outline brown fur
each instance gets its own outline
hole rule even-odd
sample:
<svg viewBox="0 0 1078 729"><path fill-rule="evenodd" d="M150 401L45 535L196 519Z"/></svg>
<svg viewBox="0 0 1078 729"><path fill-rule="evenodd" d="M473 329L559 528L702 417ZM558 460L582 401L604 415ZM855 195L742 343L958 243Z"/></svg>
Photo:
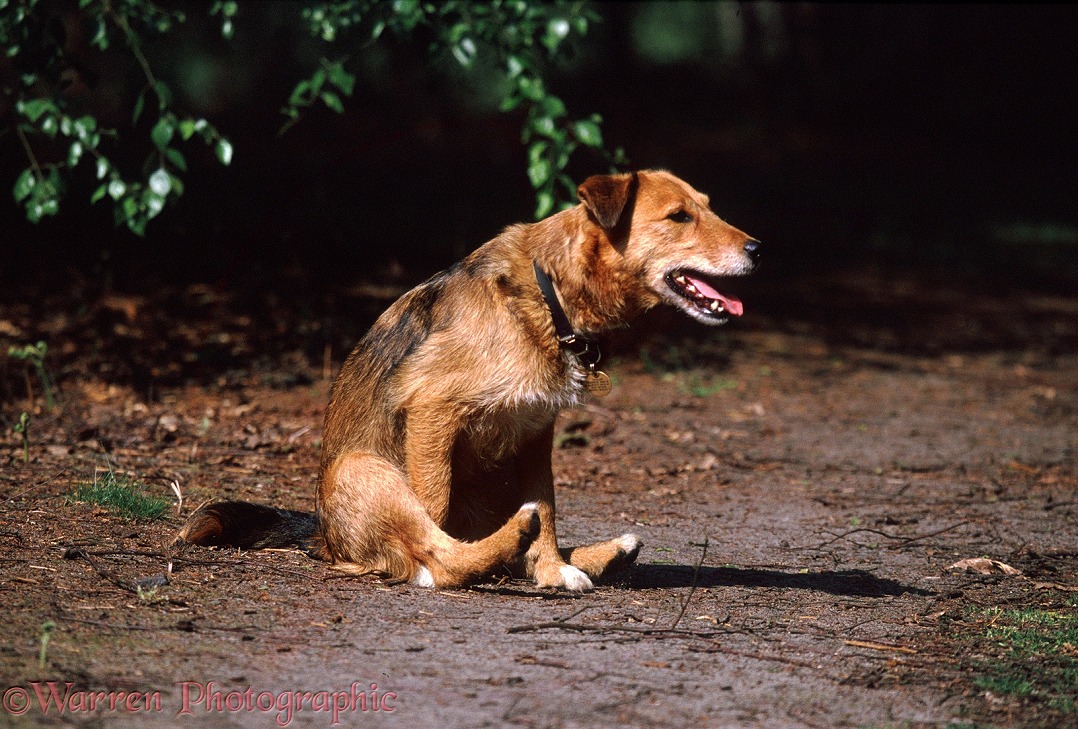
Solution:
<svg viewBox="0 0 1078 729"><path fill-rule="evenodd" d="M559 550L555 530L555 507L551 460L554 420L559 410L583 398L583 369L576 355L561 348L533 273L533 260L553 278L564 309L577 333L593 335L618 327L665 299L704 321L713 322L671 291L663 278L673 270L691 269L713 277L742 275L754 268L756 242L710 212L707 198L668 172L646 171L633 174L591 177L578 188L581 204L539 222L512 226L453 267L405 294L382 315L346 360L335 384L325 418L317 517L320 556L349 572L377 572L427 585L459 586L506 567L528 575L540 585L589 590L591 581L634 560L641 543L632 534L574 550ZM211 505L195 514L180 535L190 542L266 545L265 531L292 512L232 503ZM244 537L244 527L257 517L273 522L246 529L258 538Z"/></svg>

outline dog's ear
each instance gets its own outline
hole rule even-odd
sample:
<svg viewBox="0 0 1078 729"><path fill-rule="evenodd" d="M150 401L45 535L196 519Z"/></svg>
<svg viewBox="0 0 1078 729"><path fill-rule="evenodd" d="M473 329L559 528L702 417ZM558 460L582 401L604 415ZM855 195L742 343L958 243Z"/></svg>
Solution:
<svg viewBox="0 0 1078 729"><path fill-rule="evenodd" d="M620 174L618 175L597 175L587 178L577 189L578 197L596 220L604 229L611 230L615 228L625 212L636 186L636 174Z"/></svg>

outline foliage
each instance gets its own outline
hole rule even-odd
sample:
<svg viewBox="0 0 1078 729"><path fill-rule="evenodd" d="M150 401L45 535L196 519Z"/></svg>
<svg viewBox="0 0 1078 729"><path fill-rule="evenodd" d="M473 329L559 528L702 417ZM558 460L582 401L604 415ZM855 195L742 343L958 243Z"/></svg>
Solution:
<svg viewBox="0 0 1078 729"><path fill-rule="evenodd" d="M29 363L36 372L43 388L47 409L51 412L55 407L54 385L45 363L45 359L48 350L46 341L39 341L35 344L21 347L10 346L8 352L9 358ZM33 401L33 396L28 373L27 380L28 400Z"/></svg>
<svg viewBox="0 0 1078 729"><path fill-rule="evenodd" d="M108 471L96 473L93 482L78 484L72 498L76 501L97 504L113 510L128 518L143 520L163 519L169 508L168 502L162 499L146 495L138 481L122 474L118 474L110 468Z"/></svg>
<svg viewBox="0 0 1078 729"><path fill-rule="evenodd" d="M39 670L44 671L47 664L47 652L52 633L56 627L54 621L48 620L42 624L39 640L39 645L38 666Z"/></svg>
<svg viewBox="0 0 1078 729"><path fill-rule="evenodd" d="M29 435L30 417L28 413L22 411L18 420L13 427L13 431L21 436L23 447L24 464L29 462Z"/></svg>
<svg viewBox="0 0 1078 729"><path fill-rule="evenodd" d="M16 179L12 193L32 223L57 214L65 190L64 173L86 160L91 160L99 183L91 197L91 204L108 197L113 201L115 221L142 235L148 223L184 191L179 174L187 170L185 155L175 143L177 136L184 142L196 135L214 147L221 164L228 164L232 155L232 145L206 120L178 114L173 108L170 86L157 78L141 50L144 32L163 34L185 21L183 12L162 10L148 0L79 0L80 22L92 30L91 46L105 52L121 40L140 65L146 81L132 103L132 124L138 123L149 99L158 116L150 131L151 150L138 176L122 172L103 148L105 139L119 139L118 130L101 128L93 114L74 112L75 102L63 91L77 72L65 52L65 32L52 22L44 0L0 0L0 47L19 72L17 82L4 78L3 94L15 99L13 127L30 164ZM34 137L60 141L65 152L55 161L42 161L30 140Z"/></svg>
<svg viewBox="0 0 1078 729"><path fill-rule="evenodd" d="M997 607L970 609L967 620L981 640L983 651L990 659L976 661L973 683L980 688L996 694L1033 700L1065 715L1078 714L1078 610L1078 597L1049 596L1042 606L1005 609Z"/></svg>
<svg viewBox="0 0 1078 729"><path fill-rule="evenodd" d="M183 174L187 171L186 144L194 138L211 147L222 166L231 163L234 147L209 121L178 109L170 86L156 75L142 50L144 45L185 25L187 15L176 7L196 8L219 20L222 39L232 39L242 12L263 12L258 3L218 0L207 6L196 3L160 7L151 0L79 0L76 21L96 51L116 53L120 45L139 64L143 84L131 103L132 128L146 115L151 117L137 129L149 128L149 140L126 141L129 134L105 126L66 90L83 71L67 51L68 39L48 0L0 0L0 45L12 73L0 69L3 94L12 101L10 114L2 123L15 132L29 163L14 181L13 196L32 223L58 214L70 171L85 162L92 165L98 184L91 196L92 204L108 198L112 202L115 220L141 236L149 223L184 192ZM324 58L308 78L298 81L283 107L284 131L300 119L305 109L320 104L340 114L356 85L356 74L350 69L357 54L384 36L430 39L428 51L435 63L454 62L464 69L495 69L502 80L501 110L523 115L522 140L527 147L527 175L536 193L538 218L575 195L575 184L566 172L571 156L580 148L595 150L615 165L625 162L622 152L606 153L598 115L572 119L563 101L548 90L543 75L571 41L583 37L597 16L581 2L525 0L453 0L437 3L414 0L310 0L296 7L297 20L338 55ZM116 152L137 145L146 155L140 171L121 169Z"/></svg>

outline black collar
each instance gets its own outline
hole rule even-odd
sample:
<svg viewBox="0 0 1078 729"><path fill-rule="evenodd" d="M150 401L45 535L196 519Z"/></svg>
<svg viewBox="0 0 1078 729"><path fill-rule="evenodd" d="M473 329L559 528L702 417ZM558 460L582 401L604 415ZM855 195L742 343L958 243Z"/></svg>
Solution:
<svg viewBox="0 0 1078 729"><path fill-rule="evenodd" d="M555 287L549 276L542 270L537 261L533 261L535 277L544 300L550 312L559 344L576 354L585 364L593 367L600 360L600 353L597 345L586 337L575 332L567 316L558 299Z"/></svg>

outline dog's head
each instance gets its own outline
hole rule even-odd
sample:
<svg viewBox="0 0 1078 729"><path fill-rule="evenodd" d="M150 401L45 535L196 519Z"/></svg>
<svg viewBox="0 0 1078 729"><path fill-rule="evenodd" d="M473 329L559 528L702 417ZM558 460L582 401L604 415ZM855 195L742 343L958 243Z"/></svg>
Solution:
<svg viewBox="0 0 1078 729"><path fill-rule="evenodd" d="M619 268L631 272L644 291L639 292L642 302L650 306L661 301L674 305L692 317L707 324L723 324L732 316L742 316L743 307L739 299L727 293L720 293L724 279L745 275L753 271L759 260L760 243L723 221L709 208L709 198L666 171L642 171L629 174L592 176L579 185L578 194L593 223L602 228L621 259Z"/></svg>

